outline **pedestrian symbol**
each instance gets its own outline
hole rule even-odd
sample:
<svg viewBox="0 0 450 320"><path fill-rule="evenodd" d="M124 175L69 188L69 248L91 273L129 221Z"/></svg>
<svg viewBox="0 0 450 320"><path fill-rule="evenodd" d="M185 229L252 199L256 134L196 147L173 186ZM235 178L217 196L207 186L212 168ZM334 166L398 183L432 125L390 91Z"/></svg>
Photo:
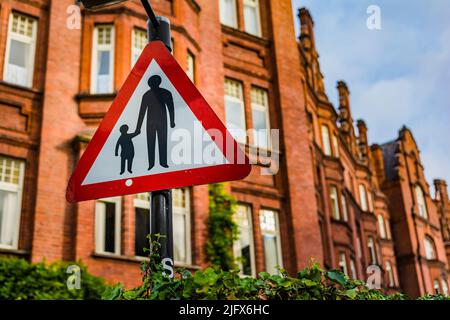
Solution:
<svg viewBox="0 0 450 320"><path fill-rule="evenodd" d="M203 184L242 179L249 174L251 167L247 158L220 120L163 44L159 40L148 44L115 99L81 158L69 182L66 196L68 201L73 202Z"/></svg>

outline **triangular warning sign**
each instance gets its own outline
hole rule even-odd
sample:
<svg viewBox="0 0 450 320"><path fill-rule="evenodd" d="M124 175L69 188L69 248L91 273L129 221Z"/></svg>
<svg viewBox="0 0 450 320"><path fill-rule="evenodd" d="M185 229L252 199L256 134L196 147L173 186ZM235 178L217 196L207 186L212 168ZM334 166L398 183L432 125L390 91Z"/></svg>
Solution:
<svg viewBox="0 0 450 320"><path fill-rule="evenodd" d="M82 156L69 182L66 197L69 202L74 202L195 185L243 179L250 173L251 167L248 159L209 105L161 41L156 41L148 44L138 60Z"/></svg>

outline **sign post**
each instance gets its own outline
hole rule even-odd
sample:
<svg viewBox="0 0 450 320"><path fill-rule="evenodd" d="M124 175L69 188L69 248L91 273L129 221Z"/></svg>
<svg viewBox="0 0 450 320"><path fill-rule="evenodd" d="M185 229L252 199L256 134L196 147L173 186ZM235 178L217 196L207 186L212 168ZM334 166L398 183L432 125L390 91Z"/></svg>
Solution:
<svg viewBox="0 0 450 320"><path fill-rule="evenodd" d="M150 193L150 235L160 234L160 255L161 263L170 270L173 270L174 262L173 252L172 199L172 189L168 189L164 190L156 191ZM144 7L149 18L147 22L147 30L149 42L156 41L162 41L171 53L173 51L171 37L170 20L165 17L157 17L154 12L148 0L141 0ZM171 272L169 276L173 277L173 272Z"/></svg>
<svg viewBox="0 0 450 320"><path fill-rule="evenodd" d="M160 257L163 268L169 276L173 277L173 266L172 189L184 187L244 179L250 174L251 168L250 161L231 134L172 55L172 45L169 19L156 16L148 0L141 0L148 16L148 35L149 41L104 117L78 163L68 183L66 198L71 203L90 200L150 192L150 234L160 234ZM116 0L81 0L91 8L121 2Z"/></svg>

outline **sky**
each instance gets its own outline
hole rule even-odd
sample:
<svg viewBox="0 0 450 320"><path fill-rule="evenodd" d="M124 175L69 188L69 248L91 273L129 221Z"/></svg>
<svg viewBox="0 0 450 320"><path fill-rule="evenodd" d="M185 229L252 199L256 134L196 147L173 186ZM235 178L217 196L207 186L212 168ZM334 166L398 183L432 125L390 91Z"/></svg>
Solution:
<svg viewBox="0 0 450 320"><path fill-rule="evenodd" d="M404 124L411 129L421 152L421 157L427 179L431 187L434 178L446 179L450 186L450 95L450 0L292 0L297 35L299 31L299 22L297 16L297 8L304 7L309 9L314 21L316 42L322 72L325 77L326 92L331 102L337 107L338 103L336 81L345 80L351 92L351 104L353 119L365 119L369 132L369 142L381 144L398 138L398 132ZM371 4L380 7L381 30L368 30L367 21L371 15L366 12Z"/></svg>

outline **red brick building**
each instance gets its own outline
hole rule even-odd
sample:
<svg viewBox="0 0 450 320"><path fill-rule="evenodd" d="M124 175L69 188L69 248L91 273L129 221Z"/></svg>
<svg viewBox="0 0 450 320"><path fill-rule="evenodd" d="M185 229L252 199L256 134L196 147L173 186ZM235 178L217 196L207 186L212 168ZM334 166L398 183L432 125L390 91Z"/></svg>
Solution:
<svg viewBox="0 0 450 320"><path fill-rule="evenodd" d="M240 203L236 216L242 234L235 245L235 254L246 258L241 266L243 273L254 275L263 270L274 272L277 264L293 273L307 265L312 258L330 268L342 268L349 276L366 279L368 265L378 265L382 271L382 287L388 291L403 290L413 295L448 291L449 219L450 206L445 181L436 181L437 197L432 198L420 162L419 151L409 130L403 129L395 142L379 146L369 146L366 124L358 120L356 132L350 106L350 91L344 82L337 83L340 99L337 111L326 96L315 43L312 17L306 9L300 9L301 37L296 40L290 0L154 0L153 4L158 13L171 18L174 55L227 126L245 129L280 129L280 149L274 148L269 138L236 137L252 158L258 148L267 149L280 158L279 170L273 175L261 175L262 163L255 165L247 180L230 183L227 187ZM65 187L76 163L146 42L146 17L139 1L135 0L94 12L81 10L80 21L73 0L37 1L1 0L0 5L0 207L0 254L22 256L33 261L62 259L84 261L93 273L133 286L140 282L139 263L142 259L142 247L148 232L149 203L147 194L92 201L71 205L65 201ZM204 245L207 236L205 226L208 213L208 186L198 186L174 191L175 263L193 269L205 266Z"/></svg>

